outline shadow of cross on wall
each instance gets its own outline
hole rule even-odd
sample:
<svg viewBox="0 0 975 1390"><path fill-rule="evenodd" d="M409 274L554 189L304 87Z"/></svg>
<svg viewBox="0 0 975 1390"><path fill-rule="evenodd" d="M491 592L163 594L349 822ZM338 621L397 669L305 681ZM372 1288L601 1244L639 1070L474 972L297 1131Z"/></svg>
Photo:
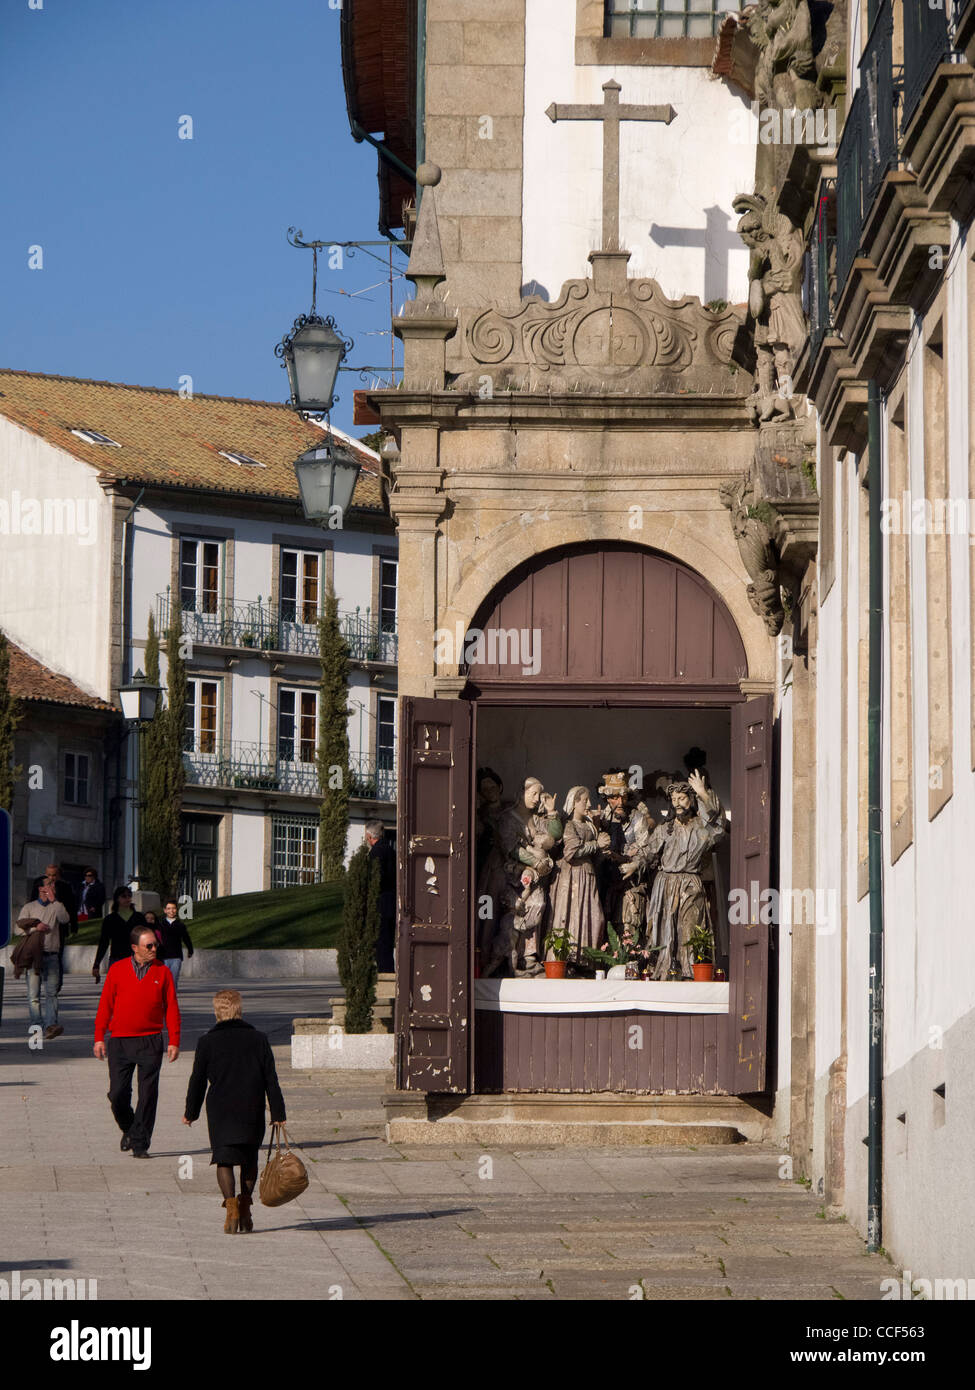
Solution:
<svg viewBox="0 0 975 1390"><path fill-rule="evenodd" d="M704 229L664 226L654 223L650 227L649 237L659 246L702 247L705 252L704 292L700 298L705 305L715 300L729 300L729 253L733 250L743 250L744 245L736 230L729 227L730 217L722 208L713 206L705 209L706 224Z"/></svg>

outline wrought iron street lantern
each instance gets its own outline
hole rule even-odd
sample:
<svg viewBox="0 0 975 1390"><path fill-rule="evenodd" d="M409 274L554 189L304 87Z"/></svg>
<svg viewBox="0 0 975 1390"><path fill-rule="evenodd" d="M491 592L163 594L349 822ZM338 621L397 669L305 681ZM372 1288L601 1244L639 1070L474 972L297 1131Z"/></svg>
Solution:
<svg viewBox="0 0 975 1390"><path fill-rule="evenodd" d="M119 693L123 716L127 722L139 725L151 722L155 714L161 692L160 686L149 684L141 670L136 672L129 683L119 688Z"/></svg>
<svg viewBox="0 0 975 1390"><path fill-rule="evenodd" d="M333 318L323 318L313 312L296 319L292 330L274 350L282 358L288 374L292 408L306 413L328 413L333 406L335 382L340 365L351 344L342 339L337 332Z"/></svg>
<svg viewBox="0 0 975 1390"><path fill-rule="evenodd" d="M316 310L317 284L317 255L326 243L302 241L302 233L290 227L288 234L289 243L300 248L313 250L313 286L311 312L296 319L292 329L275 348L275 353L286 367L289 379L291 408L305 413L328 414L335 400L334 389L340 365L353 343L339 335L333 318L320 316Z"/></svg>
<svg viewBox="0 0 975 1390"><path fill-rule="evenodd" d="M339 515L345 515L351 506L355 486L361 465L352 454L329 441L321 446L307 451L296 460L294 465L305 515L310 519L327 519L335 516L335 508L340 509Z"/></svg>

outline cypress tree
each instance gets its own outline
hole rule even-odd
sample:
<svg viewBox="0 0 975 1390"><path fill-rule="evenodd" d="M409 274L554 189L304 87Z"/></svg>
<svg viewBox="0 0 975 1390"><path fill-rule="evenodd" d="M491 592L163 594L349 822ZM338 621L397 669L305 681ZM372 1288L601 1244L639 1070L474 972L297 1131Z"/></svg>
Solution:
<svg viewBox="0 0 975 1390"><path fill-rule="evenodd" d="M171 623L166 633L167 679L167 706L165 712L163 758L166 770L164 805L166 817L166 831L163 843L166 858L160 865L160 893L176 892L182 863L181 842L181 815L185 776L183 757L185 738L187 683L185 662L182 653L181 605L178 600L173 605Z"/></svg>
<svg viewBox="0 0 975 1390"><path fill-rule="evenodd" d="M19 703L9 690L9 646L5 635L0 631L0 809L12 810L14 785L22 769L13 765L14 747L14 732L20 721Z"/></svg>
<svg viewBox="0 0 975 1390"><path fill-rule="evenodd" d="M348 702L349 651L340 629L337 599L331 583L327 587L323 614L319 622L319 635L321 670L319 707L318 779L323 798L320 809L319 851L323 879L327 881L342 877L349 820L349 771Z"/></svg>
<svg viewBox="0 0 975 1390"><path fill-rule="evenodd" d="M341 982L345 991L346 1018L345 1031L350 1034L368 1033L371 1028L377 975L376 948L380 923L379 912L379 863L370 857L369 846L363 843L351 858L345 877L342 929L338 949L338 965Z"/></svg>
<svg viewBox="0 0 975 1390"><path fill-rule="evenodd" d="M185 775L182 758L184 737L186 692L185 664L180 653L180 613L177 607L172 626L166 632L168 687L165 709L160 699L153 721L142 731L140 791L142 803L140 846L142 873L148 885L163 896L176 890L181 864L181 808ZM150 614L145 653L146 680L153 684L160 684L159 642L154 619Z"/></svg>

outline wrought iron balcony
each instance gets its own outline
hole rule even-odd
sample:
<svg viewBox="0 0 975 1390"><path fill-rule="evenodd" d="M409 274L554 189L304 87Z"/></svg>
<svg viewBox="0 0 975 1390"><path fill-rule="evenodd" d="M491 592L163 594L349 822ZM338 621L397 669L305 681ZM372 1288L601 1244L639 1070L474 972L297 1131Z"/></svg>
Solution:
<svg viewBox="0 0 975 1390"><path fill-rule="evenodd" d="M893 13L892 0L883 0L877 9L859 65L861 90L864 94L861 116L863 191L863 211L865 215L886 173L897 162L897 131L896 104L898 93L894 78L893 53Z"/></svg>
<svg viewBox="0 0 975 1390"><path fill-rule="evenodd" d="M924 90L938 65L949 60L951 53L948 25L948 0L933 8L930 0L904 0L903 9L904 37L904 104L902 128L907 128L919 104Z"/></svg>
<svg viewBox="0 0 975 1390"><path fill-rule="evenodd" d="M373 759L367 753L350 754L350 792L351 796L390 802L396 801L396 755L395 750L382 751Z"/></svg>
<svg viewBox="0 0 975 1390"><path fill-rule="evenodd" d="M186 751L183 756L186 780L189 785L244 791L271 792L320 798L322 794L315 762L288 755L299 751L284 744L276 746L244 741L234 741L216 747L214 752ZM396 749L372 757L367 753L351 753L349 761L350 796L393 802L396 797Z"/></svg>
<svg viewBox="0 0 975 1390"><path fill-rule="evenodd" d="M184 607L182 611L182 633L198 646L229 646L243 649L319 657L319 620L309 623L298 622L295 605L274 605L260 599L249 602L215 600L211 610L205 611ZM350 660L395 664L398 656L398 634L373 617L368 609L339 613L340 629L349 649ZM172 607L171 594L157 594L157 623L163 633L170 626Z"/></svg>
<svg viewBox="0 0 975 1390"><path fill-rule="evenodd" d="M826 180L818 199L810 239L809 284L810 360L814 362L821 344L832 324L832 315L830 285L830 255L836 240L829 227L835 200L835 186L833 180Z"/></svg>
<svg viewBox="0 0 975 1390"><path fill-rule="evenodd" d="M863 221L862 126L862 115L864 107L864 93L862 87L855 93L848 110L837 154L837 222L836 245L836 276L838 293L845 283L859 248Z"/></svg>

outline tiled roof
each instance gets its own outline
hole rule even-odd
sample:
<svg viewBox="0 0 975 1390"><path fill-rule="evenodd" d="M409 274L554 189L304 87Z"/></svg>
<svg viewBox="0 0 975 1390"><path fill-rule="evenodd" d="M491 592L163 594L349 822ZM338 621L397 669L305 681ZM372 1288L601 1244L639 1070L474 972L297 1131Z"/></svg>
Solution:
<svg viewBox="0 0 975 1390"><path fill-rule="evenodd" d="M323 431L283 404L204 395L181 397L177 391L0 369L0 414L95 468L104 480L198 489L219 493L299 499L293 464L300 453L321 443ZM362 460L352 505L384 511L380 463L375 453L337 429L332 432ZM97 431L116 442L120 447L87 442L71 432L76 429ZM241 466L221 456L221 450L249 456L265 467Z"/></svg>
<svg viewBox="0 0 975 1390"><path fill-rule="evenodd" d="M97 697L85 693L66 676L55 673L7 638L10 661L9 688L12 695L21 700L83 707L95 710L114 712L114 707Z"/></svg>

